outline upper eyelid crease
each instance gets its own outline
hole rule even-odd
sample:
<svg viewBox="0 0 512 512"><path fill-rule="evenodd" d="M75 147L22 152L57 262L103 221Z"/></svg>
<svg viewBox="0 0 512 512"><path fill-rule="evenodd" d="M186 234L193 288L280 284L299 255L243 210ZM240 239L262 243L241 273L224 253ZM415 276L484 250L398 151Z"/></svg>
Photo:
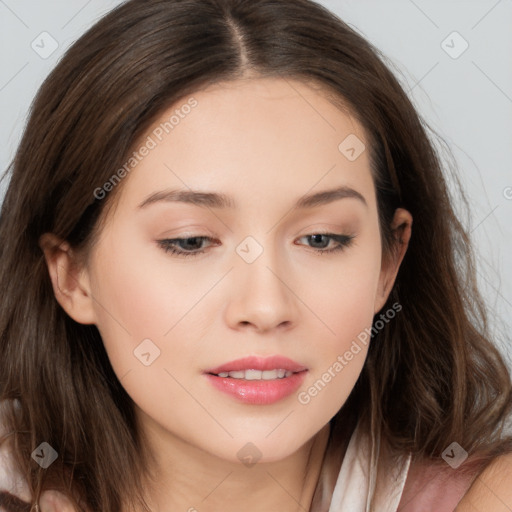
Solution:
<svg viewBox="0 0 512 512"><path fill-rule="evenodd" d="M139 204L138 208L143 208L151 204L159 202L181 202L207 208L228 209L237 209L236 202L230 197L224 194L191 190L163 190L151 194ZM312 208L331 203L337 200L348 198L354 198L368 206L367 202L363 195L350 187L343 186L334 189L326 190L303 196L298 199L293 207L295 209L301 209Z"/></svg>

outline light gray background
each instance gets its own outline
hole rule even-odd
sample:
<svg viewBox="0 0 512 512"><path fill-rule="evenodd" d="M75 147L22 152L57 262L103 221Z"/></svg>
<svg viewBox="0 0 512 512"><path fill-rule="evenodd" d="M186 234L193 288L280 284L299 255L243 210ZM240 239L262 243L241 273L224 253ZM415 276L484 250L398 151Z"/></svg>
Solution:
<svg viewBox="0 0 512 512"><path fill-rule="evenodd" d="M502 349L512 363L511 337L512 317L512 270L511 265L512 241L512 0L322 0L321 2L364 35L392 61L402 82L422 114L435 131L448 142L458 165L461 178L471 205L471 219L463 218L464 225L470 230L478 256L478 278L491 312L491 327L507 334ZM105 13L121 2L117 0L0 0L0 33L1 41L0 100L2 122L0 128L0 170L4 170L12 158L22 133L31 101L43 80L72 42ZM59 46L52 54L43 58L32 48L32 44L40 46L38 52L51 51L51 40L43 32L49 33Z"/></svg>

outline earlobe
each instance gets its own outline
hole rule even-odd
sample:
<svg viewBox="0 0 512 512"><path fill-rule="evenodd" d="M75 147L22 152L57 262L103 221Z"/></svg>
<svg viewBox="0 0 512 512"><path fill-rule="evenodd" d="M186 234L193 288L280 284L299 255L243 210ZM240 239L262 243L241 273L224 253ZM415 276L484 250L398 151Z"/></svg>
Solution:
<svg viewBox="0 0 512 512"><path fill-rule="evenodd" d="M95 318L87 271L81 268L69 244L50 233L46 233L39 238L39 245L43 251L54 293L56 299L69 316L79 323L86 324L95 324Z"/></svg>
<svg viewBox="0 0 512 512"><path fill-rule="evenodd" d="M406 209L399 208L395 212L391 227L393 234L394 242L389 254L383 258L375 303L374 313L377 313L384 305L393 287L400 266L407 250L412 231L412 224L413 220L411 215Z"/></svg>

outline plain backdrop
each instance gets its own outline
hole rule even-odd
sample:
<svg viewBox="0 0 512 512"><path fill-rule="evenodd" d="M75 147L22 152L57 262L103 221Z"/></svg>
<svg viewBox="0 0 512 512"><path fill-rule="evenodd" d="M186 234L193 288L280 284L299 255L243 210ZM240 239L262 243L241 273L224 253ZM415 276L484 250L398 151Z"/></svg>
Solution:
<svg viewBox="0 0 512 512"><path fill-rule="evenodd" d="M491 327L506 337L500 346L511 362L512 292L512 56L512 0L322 0L321 3L337 14L373 43L386 57L428 124L448 143L456 162L461 180L470 203L470 218L461 212L463 222L471 234L477 254L478 278L491 312ZM0 170L6 169L13 157L23 131L30 105L39 86L70 45L99 18L121 2L116 0L0 0L0 46L1 50L0 93L1 122L0 131Z"/></svg>

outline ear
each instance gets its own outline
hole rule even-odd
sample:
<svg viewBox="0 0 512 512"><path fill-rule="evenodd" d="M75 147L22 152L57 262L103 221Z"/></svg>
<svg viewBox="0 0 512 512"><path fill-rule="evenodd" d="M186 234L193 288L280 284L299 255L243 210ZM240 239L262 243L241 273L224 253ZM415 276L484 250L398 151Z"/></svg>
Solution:
<svg viewBox="0 0 512 512"><path fill-rule="evenodd" d="M90 289L89 277L85 268L82 268L69 244L50 233L44 233L39 240L39 245L43 251L56 299L69 316L76 321L83 324L92 324L96 322L93 305L93 299Z"/></svg>
<svg viewBox="0 0 512 512"><path fill-rule="evenodd" d="M385 304L392 289L401 263L407 250L411 234L412 222L413 220L411 215L406 209L398 208L395 212L391 225L393 236L393 245L390 250L390 253L383 258L381 266L381 270L375 302L374 313L377 313Z"/></svg>

